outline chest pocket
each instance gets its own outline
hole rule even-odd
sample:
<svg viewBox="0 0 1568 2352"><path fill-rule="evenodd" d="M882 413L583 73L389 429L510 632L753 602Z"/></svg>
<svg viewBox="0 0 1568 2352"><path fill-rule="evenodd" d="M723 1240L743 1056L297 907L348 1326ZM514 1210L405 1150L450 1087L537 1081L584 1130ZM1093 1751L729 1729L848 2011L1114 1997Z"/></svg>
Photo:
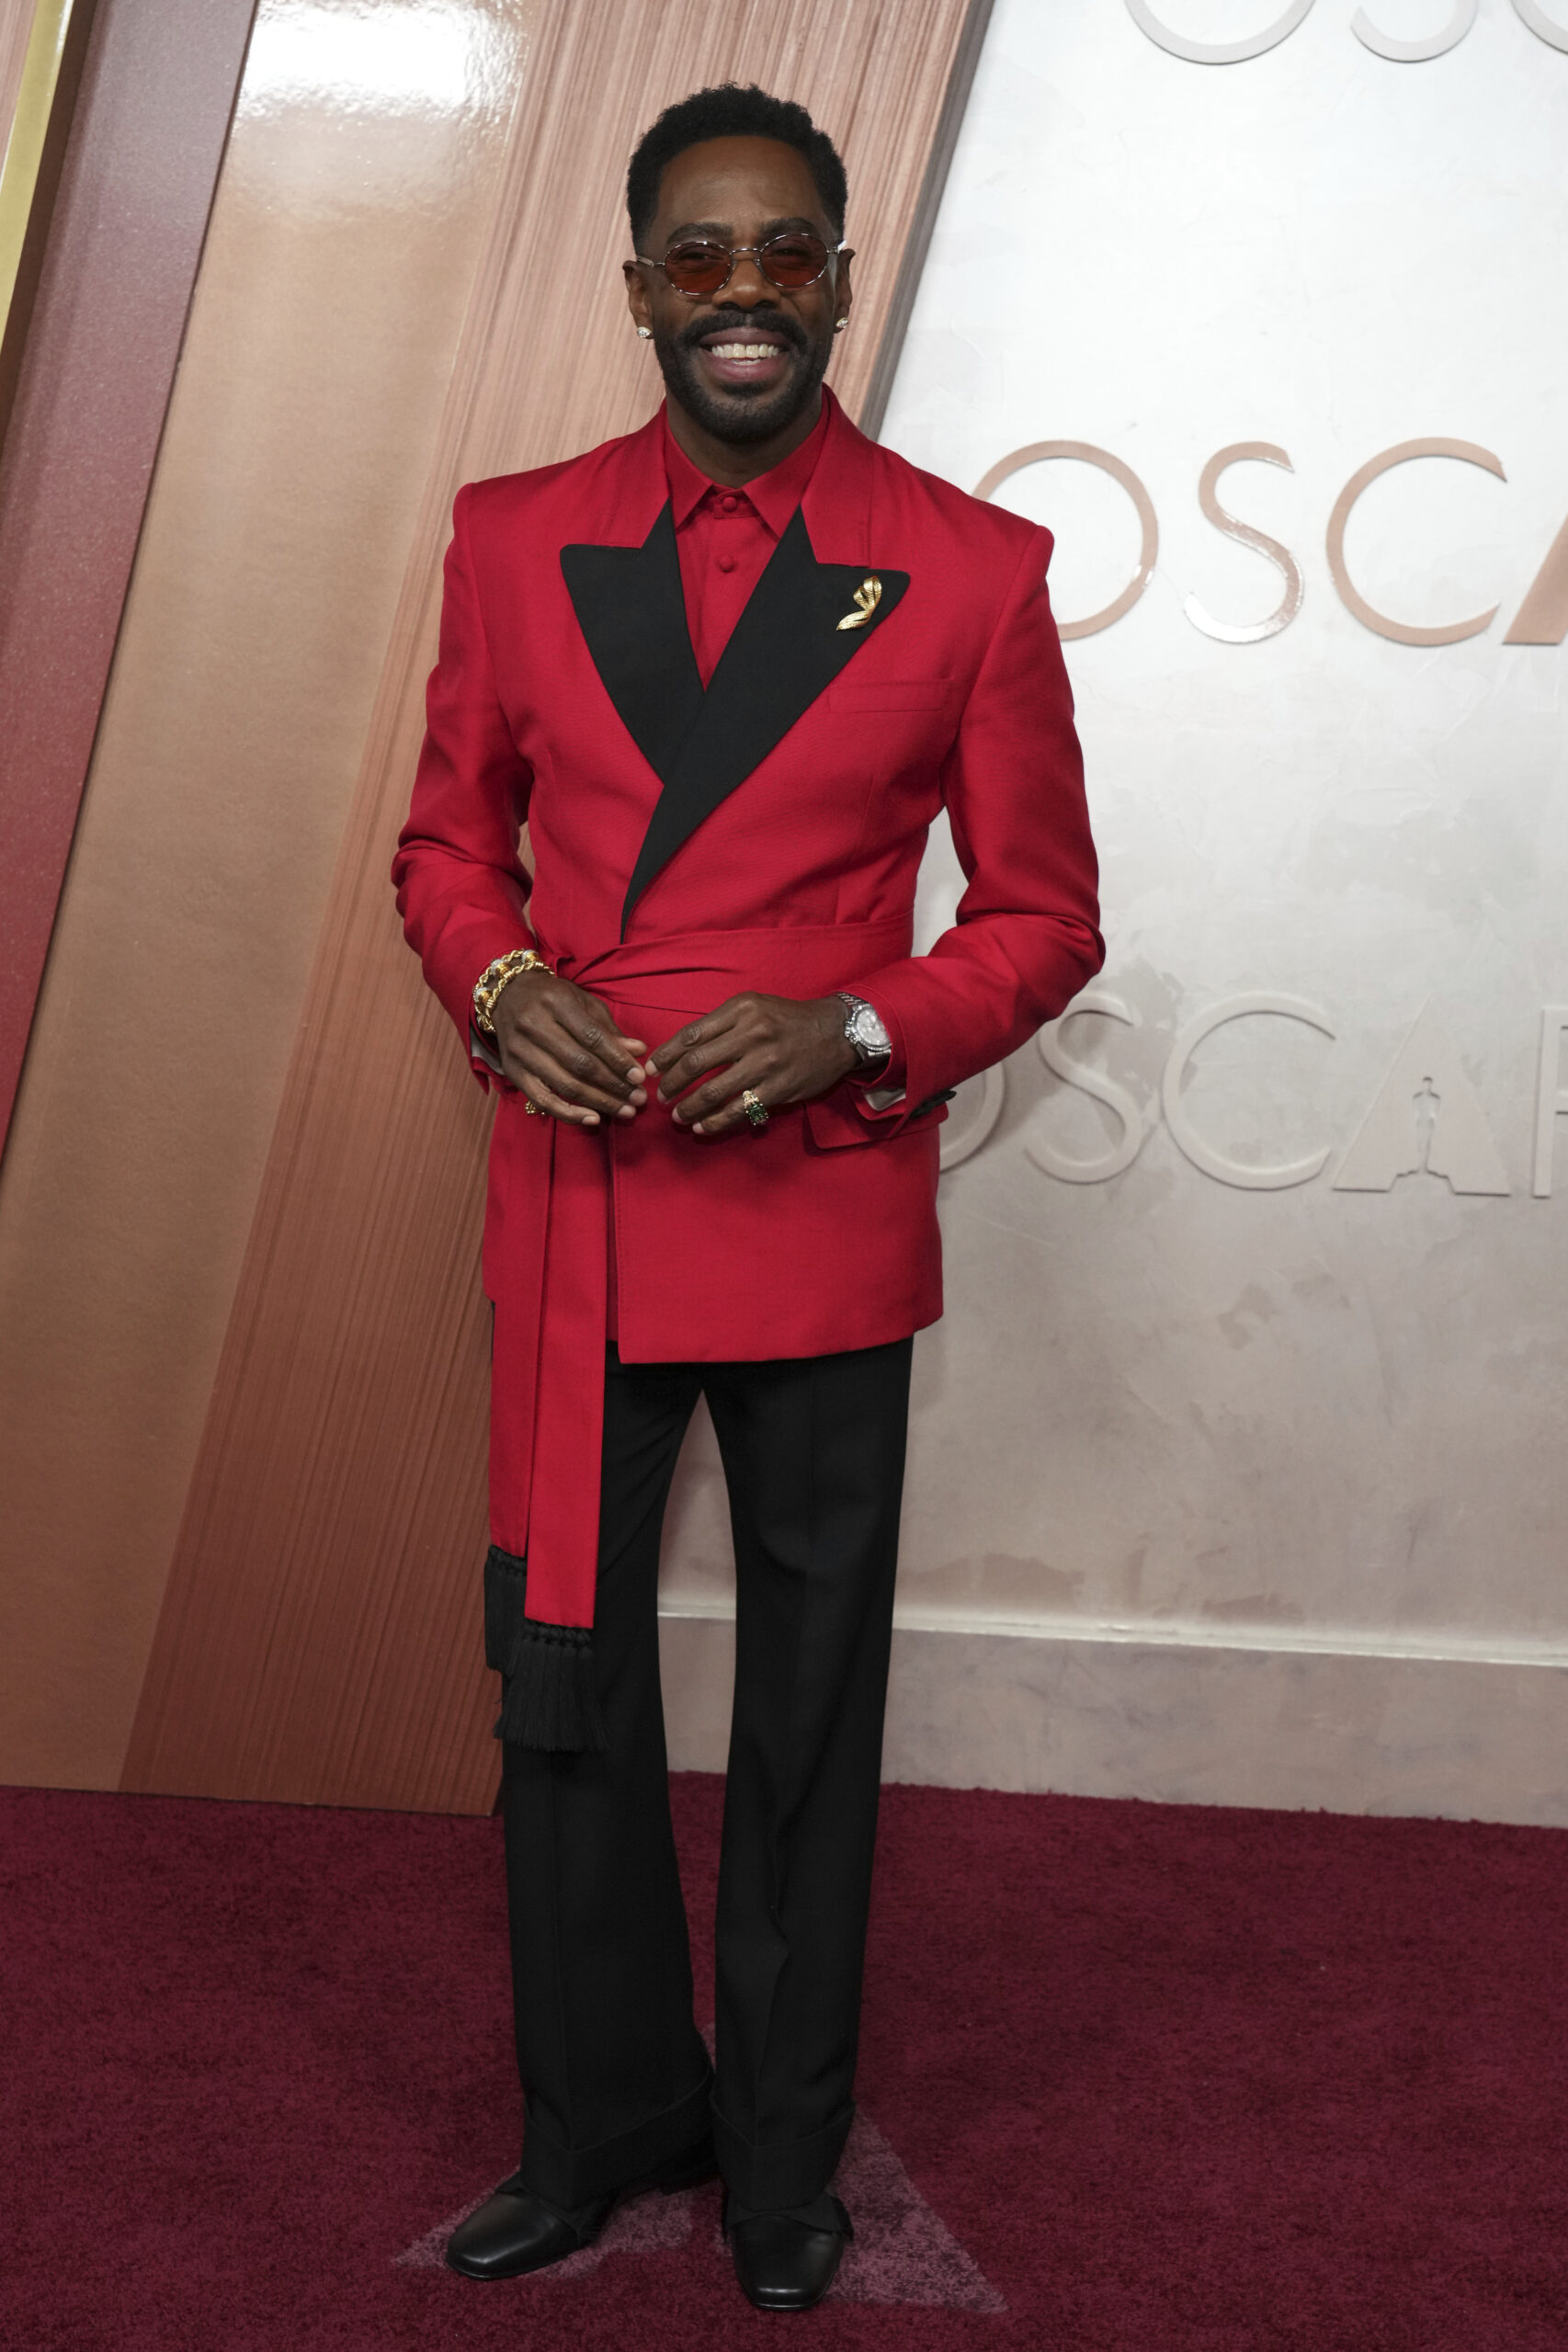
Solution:
<svg viewBox="0 0 1568 2352"><path fill-rule="evenodd" d="M940 712L949 707L956 690L956 682L949 678L884 679L858 679L846 676L834 682L826 697L828 708L846 713L905 710Z"/></svg>

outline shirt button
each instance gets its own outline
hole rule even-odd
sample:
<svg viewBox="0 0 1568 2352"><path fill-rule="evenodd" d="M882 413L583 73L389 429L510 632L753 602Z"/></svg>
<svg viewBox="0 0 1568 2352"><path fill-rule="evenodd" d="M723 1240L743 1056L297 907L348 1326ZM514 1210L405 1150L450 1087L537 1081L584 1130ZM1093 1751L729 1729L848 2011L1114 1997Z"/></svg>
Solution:
<svg viewBox="0 0 1568 2352"><path fill-rule="evenodd" d="M736 559L728 554L718 557L718 567L720 571L726 574L731 573L736 568Z"/></svg>
<svg viewBox="0 0 1568 2352"><path fill-rule="evenodd" d="M737 510L738 499L733 494L722 497L720 501L720 510L725 514L732 514Z"/></svg>

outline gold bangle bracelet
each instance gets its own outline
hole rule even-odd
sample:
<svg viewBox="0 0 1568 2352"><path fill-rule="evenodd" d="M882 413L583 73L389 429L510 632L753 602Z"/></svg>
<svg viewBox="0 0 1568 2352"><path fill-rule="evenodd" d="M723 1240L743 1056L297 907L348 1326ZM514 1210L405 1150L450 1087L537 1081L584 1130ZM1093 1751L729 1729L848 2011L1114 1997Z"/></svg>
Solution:
<svg viewBox="0 0 1568 2352"><path fill-rule="evenodd" d="M487 1036L494 1037L493 1016L495 1004L506 986L517 976L537 969L553 975L553 967L533 949L510 950L492 961L482 974L472 992L473 1018L476 1026Z"/></svg>

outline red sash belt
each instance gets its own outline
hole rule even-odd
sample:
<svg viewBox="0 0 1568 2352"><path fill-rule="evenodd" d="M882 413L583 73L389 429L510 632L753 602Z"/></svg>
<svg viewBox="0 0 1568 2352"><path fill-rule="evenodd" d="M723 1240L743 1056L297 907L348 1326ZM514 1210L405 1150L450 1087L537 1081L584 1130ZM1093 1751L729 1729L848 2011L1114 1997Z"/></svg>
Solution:
<svg viewBox="0 0 1568 2352"><path fill-rule="evenodd" d="M620 1178L614 1126L586 1131L525 1115L515 1095L499 1106L510 1130L500 1214L491 1415L492 1568L501 1555L513 1601L489 1598L491 1663L518 1672L518 1642L540 1639L562 1654L593 1625L598 1540L600 1467L613 1187ZM645 1039L651 1050L687 1023L745 989L803 1000L828 994L910 953L907 917L869 924L704 932L630 941L586 960L551 953L557 970L601 999L624 1032ZM597 1744L562 1733L559 1709L545 1708L529 1739L521 1719L504 1722L505 1735L554 1747ZM670 1149L703 1149L672 1132Z"/></svg>

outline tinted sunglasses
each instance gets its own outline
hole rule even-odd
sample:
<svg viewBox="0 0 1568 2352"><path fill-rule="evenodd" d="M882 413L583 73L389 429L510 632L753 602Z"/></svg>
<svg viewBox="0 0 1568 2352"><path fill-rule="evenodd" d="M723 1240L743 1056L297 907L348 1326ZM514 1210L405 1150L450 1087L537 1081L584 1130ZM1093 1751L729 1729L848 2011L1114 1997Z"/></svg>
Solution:
<svg viewBox="0 0 1568 2352"><path fill-rule="evenodd" d="M756 245L729 246L712 240L695 238L677 241L658 263L640 255L635 258L645 266L661 268L671 285L680 293L693 299L714 295L726 287L741 256L750 254L766 279L779 290L799 290L819 280L832 258L850 251L846 244L830 249L811 232L787 232Z"/></svg>

